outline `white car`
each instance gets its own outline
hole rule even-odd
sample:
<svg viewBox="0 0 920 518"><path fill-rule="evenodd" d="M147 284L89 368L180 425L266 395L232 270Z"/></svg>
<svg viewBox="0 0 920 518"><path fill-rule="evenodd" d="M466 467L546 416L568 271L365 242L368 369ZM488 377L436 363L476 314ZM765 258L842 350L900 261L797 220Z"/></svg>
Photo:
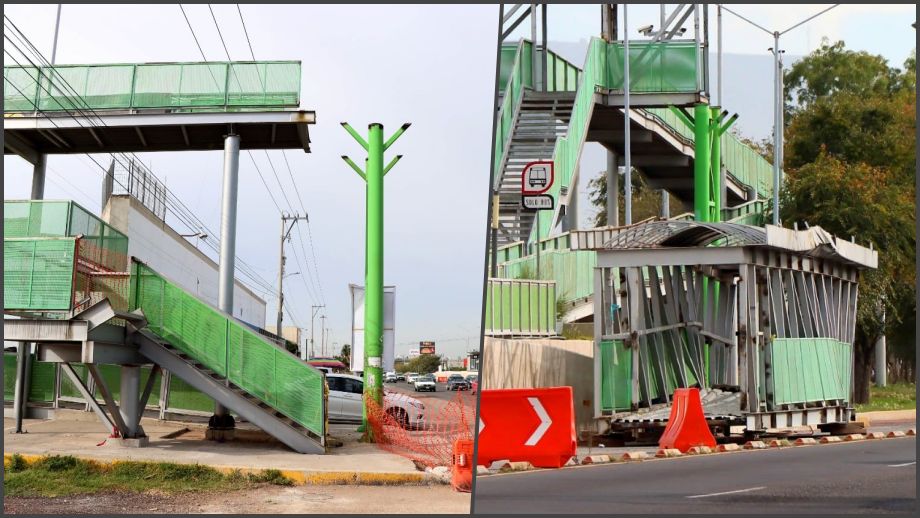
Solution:
<svg viewBox="0 0 920 518"><path fill-rule="evenodd" d="M328 407L328 417L331 422L361 422L363 411L363 379L354 375L330 373L325 376L329 388ZM385 412L390 415L404 428L417 428L423 424L425 407L422 402L407 395L385 390L384 395Z"/></svg>
<svg viewBox="0 0 920 518"><path fill-rule="evenodd" d="M435 378L431 375L424 375L417 378L414 383L414 389L416 392L423 391L427 391L436 392L436 385Z"/></svg>
<svg viewBox="0 0 920 518"><path fill-rule="evenodd" d="M410 384L414 384L418 377L422 376L421 375L417 373L411 372L406 374L406 381Z"/></svg>

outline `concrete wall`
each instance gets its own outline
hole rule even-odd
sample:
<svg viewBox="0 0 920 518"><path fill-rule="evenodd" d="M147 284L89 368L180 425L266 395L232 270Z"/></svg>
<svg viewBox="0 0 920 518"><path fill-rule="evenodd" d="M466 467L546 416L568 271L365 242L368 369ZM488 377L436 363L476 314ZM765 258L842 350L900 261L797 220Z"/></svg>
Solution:
<svg viewBox="0 0 920 518"><path fill-rule="evenodd" d="M482 389L531 388L562 386L573 386L576 428L579 433L583 430L594 429L593 412L593 342L589 340L522 339L510 340L486 337L482 352L481 385Z"/></svg>
<svg viewBox="0 0 920 518"><path fill-rule="evenodd" d="M216 307L218 300L218 264L195 247L195 241L184 238L134 198L126 195L110 196L102 215L104 220L129 237L129 255L135 257L191 293ZM237 279L234 293L234 316L253 325L265 328L266 303Z"/></svg>

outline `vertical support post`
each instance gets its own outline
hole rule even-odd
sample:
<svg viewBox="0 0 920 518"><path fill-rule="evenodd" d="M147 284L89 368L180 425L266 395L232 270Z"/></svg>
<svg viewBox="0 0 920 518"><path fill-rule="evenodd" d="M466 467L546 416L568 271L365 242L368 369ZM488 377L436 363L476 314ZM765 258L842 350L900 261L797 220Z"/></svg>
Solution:
<svg viewBox="0 0 920 518"><path fill-rule="evenodd" d="M40 200L44 198L44 194L47 160L47 155L39 154L37 156L37 160L33 167L33 172L31 188L31 200Z"/></svg>
<svg viewBox="0 0 920 518"><path fill-rule="evenodd" d="M28 352L29 342L19 342L17 348L17 359L16 382L14 390L14 412L16 425L15 433L23 433L22 423L24 418L28 393L25 383L25 367L29 356Z"/></svg>
<svg viewBox="0 0 920 518"><path fill-rule="evenodd" d="M722 95L722 47L723 43L722 30L722 5L717 3L717 36L718 40L717 53L717 103L721 106L725 104Z"/></svg>
<svg viewBox="0 0 920 518"><path fill-rule="evenodd" d="M660 207L660 217L663 219L670 219L670 213L669 200L670 196L668 191L664 189L659 190L661 194Z"/></svg>
<svg viewBox="0 0 920 518"><path fill-rule="evenodd" d="M537 3L531 3L531 13L530 11L532 52L531 57L532 85L535 91L542 91L541 82L542 75L539 70L540 61L538 55L537 32Z"/></svg>
<svg viewBox="0 0 920 518"><path fill-rule="evenodd" d="M369 125L367 174L367 209L365 307L365 331L364 360L365 396L380 405L382 404L383 309L383 271L384 267L383 248L383 188L383 159L384 151L383 126L377 122ZM366 424L366 407L363 418Z"/></svg>
<svg viewBox="0 0 920 518"><path fill-rule="evenodd" d="M117 411L120 412L128 431L126 438L135 438L143 434L139 425L140 413L143 409L139 408L140 386L140 367L136 365L123 365L121 368L119 404ZM116 409L108 409L112 412Z"/></svg>
<svg viewBox="0 0 920 518"><path fill-rule="evenodd" d="M773 50L774 58L774 139L773 162L774 183L773 186L773 204L772 225L780 225L779 212L779 194L781 186L782 136L783 129L782 124L782 76L779 43L779 33L774 31L774 46Z"/></svg>
<svg viewBox="0 0 920 518"><path fill-rule="evenodd" d="M238 135L231 133L225 136L221 216L221 244L219 262L218 309L232 316L233 308L237 207L240 139ZM226 408L215 402L215 411L209 423L209 428L234 428L232 418Z"/></svg>
<svg viewBox="0 0 920 518"><path fill-rule="evenodd" d="M606 214L606 224L609 226L619 226L619 178L617 160L616 154L612 151L608 150L607 155L606 181L607 187Z"/></svg>
<svg viewBox="0 0 920 518"><path fill-rule="evenodd" d="M550 89L547 83L548 71L548 51L547 28L547 4L543 3L541 6L541 35L543 52L542 50L541 90L545 92L550 90ZM534 10L534 15L537 13Z"/></svg>
<svg viewBox="0 0 920 518"><path fill-rule="evenodd" d="M694 210L696 220L702 222L710 221L711 207L710 174L711 163L710 158L710 137L712 133L710 129L710 109L708 105L700 103L694 106L694 146L695 150L694 165Z"/></svg>
<svg viewBox="0 0 920 518"><path fill-rule="evenodd" d="M709 173L711 194L712 198L712 205L710 209L710 221L717 222L722 221L721 213L722 211L724 200L723 196L726 188L722 172L721 155L721 135L719 118L720 112L720 107L711 107L711 114L710 135L711 163Z"/></svg>
<svg viewBox="0 0 920 518"><path fill-rule="evenodd" d="M887 386L887 343L885 335L881 335L876 341L875 350L875 383L877 387L883 387ZM884 312L882 318L884 323L886 316Z"/></svg>
<svg viewBox="0 0 920 518"><path fill-rule="evenodd" d="M694 24L694 33L696 65L697 90L698 92L703 90L703 86L702 53L701 39L699 15L699 4L693 4Z"/></svg>
<svg viewBox="0 0 920 518"><path fill-rule="evenodd" d="M624 92L624 132L625 136L624 147L625 161L624 165L625 185L624 197L625 207L625 225L632 225L632 182L630 118L630 71L628 25L628 4L623 3L624 63L624 82L623 86Z"/></svg>

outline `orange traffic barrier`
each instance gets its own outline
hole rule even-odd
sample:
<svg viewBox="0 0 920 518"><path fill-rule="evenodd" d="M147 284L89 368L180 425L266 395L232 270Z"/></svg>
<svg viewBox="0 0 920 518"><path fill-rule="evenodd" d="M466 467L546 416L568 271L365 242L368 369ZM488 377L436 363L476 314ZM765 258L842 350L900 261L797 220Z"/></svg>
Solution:
<svg viewBox="0 0 920 518"><path fill-rule="evenodd" d="M481 394L478 439L477 464L487 466L496 460L527 461L536 467L561 467L577 453L573 394L572 387L553 387L549 388L483 390Z"/></svg>
<svg viewBox="0 0 920 518"><path fill-rule="evenodd" d="M468 439L461 439L454 442L451 470L451 485L456 491L463 492L470 492L472 487L474 442Z"/></svg>
<svg viewBox="0 0 920 518"><path fill-rule="evenodd" d="M686 454L693 446L707 446L713 449L717 444L707 424L701 402L698 388L677 388L674 393L673 404L667 426L659 442L659 448L675 448Z"/></svg>

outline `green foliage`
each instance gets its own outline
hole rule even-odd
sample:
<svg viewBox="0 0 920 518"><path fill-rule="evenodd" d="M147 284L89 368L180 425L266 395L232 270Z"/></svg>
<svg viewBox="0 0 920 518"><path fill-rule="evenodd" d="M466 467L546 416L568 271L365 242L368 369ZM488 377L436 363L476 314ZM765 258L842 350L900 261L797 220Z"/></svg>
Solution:
<svg viewBox="0 0 920 518"><path fill-rule="evenodd" d="M23 471L28 468L28 464L22 456L18 454L13 454L11 457L9 466L6 470L11 473L15 473Z"/></svg>
<svg viewBox="0 0 920 518"><path fill-rule="evenodd" d="M784 81L787 109L793 113L797 110L809 107L813 103L820 99L830 97L837 93L848 92L864 98L884 97L892 93L911 88L913 84L900 70L890 67L884 57L866 52L846 49L843 41L838 41L832 44L825 38L820 47L805 58L795 63L785 75ZM906 68L911 68L909 59ZM915 71L915 54L913 67Z"/></svg>
<svg viewBox="0 0 920 518"><path fill-rule="evenodd" d="M515 279L526 280L537 280L535 269L528 263L521 264L518 274L515 277Z"/></svg>
<svg viewBox="0 0 920 518"><path fill-rule="evenodd" d="M633 183L632 208L632 221L636 222L653 217L657 217L660 213L661 199L661 191L649 187L644 177L634 168L632 177ZM601 171L597 176L588 182L588 191L590 202L598 211L593 220L596 227L605 226L607 221L606 201L607 197L607 181L605 172ZM669 207L671 215L692 211L690 207L672 195L669 200ZM623 200L625 195L625 180L621 174L619 183L620 201L618 208L620 225L625 224L625 204Z"/></svg>
<svg viewBox="0 0 920 518"><path fill-rule="evenodd" d="M292 481L276 470L269 470L256 474L243 475L239 470L226 474L205 465L125 461L107 465L70 456L46 456L29 466L20 455L14 455L10 460L4 479L5 494L9 496L29 497L38 496L50 497L120 491L141 492L154 490L159 492L170 493L193 491L229 491L257 486L261 484L292 485Z"/></svg>
<svg viewBox="0 0 920 518"><path fill-rule="evenodd" d="M870 392L870 401L866 404L856 405L857 412L881 411L896 410L907 410L916 408L916 386L912 383L898 383L896 384L891 384L885 387L871 387Z"/></svg>
<svg viewBox="0 0 920 518"><path fill-rule="evenodd" d="M429 374L437 371L441 361L440 355L435 355L428 354L424 355L420 355L406 362L397 368L398 372L415 372L423 374Z"/></svg>
<svg viewBox="0 0 920 518"><path fill-rule="evenodd" d="M858 303L855 347L856 369L856 403L868 400L868 372L876 339L883 334L889 337L890 351L913 364L915 360L915 242L916 96L915 92L916 64L915 53L905 64L905 72L888 66L883 57L845 49L842 41L831 45L826 43L796 64L785 78L790 115L785 133L785 180L781 198L781 218L788 227L794 223L816 225L844 238L855 236L860 244L872 243L879 251L879 268L862 274Z"/></svg>
<svg viewBox="0 0 920 518"><path fill-rule="evenodd" d="M347 366L350 365L351 345L349 344L344 344L339 355L335 356L335 358Z"/></svg>

